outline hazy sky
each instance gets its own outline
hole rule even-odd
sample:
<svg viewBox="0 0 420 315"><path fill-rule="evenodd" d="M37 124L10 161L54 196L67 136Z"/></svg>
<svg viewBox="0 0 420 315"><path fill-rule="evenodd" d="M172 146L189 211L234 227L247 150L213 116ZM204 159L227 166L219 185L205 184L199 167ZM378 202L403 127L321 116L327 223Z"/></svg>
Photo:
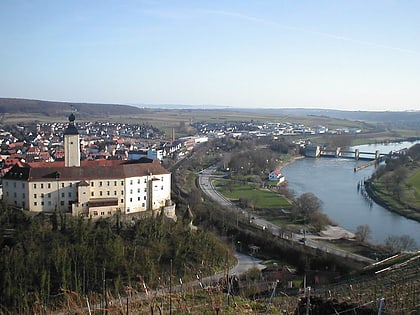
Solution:
<svg viewBox="0 0 420 315"><path fill-rule="evenodd" d="M0 97L9 97L78 102L97 102L131 104L211 104L248 107L284 107L329 108L359 110L420 110L420 0L349 0L345 1L301 0L208 0L181 1L171 0L106 1L50 0L0 0Z"/></svg>

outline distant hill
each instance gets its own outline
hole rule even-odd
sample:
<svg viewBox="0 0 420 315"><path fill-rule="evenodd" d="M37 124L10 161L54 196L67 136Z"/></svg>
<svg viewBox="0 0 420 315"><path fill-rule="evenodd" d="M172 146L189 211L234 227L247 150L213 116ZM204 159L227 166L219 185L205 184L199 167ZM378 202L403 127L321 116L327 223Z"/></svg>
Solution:
<svg viewBox="0 0 420 315"><path fill-rule="evenodd" d="M11 98L0 98L0 114L37 114L54 117L65 117L71 112L78 112L78 118L84 119L101 118L112 116L125 116L146 114L146 112L163 110L168 111L186 110L191 111L218 111L252 113L257 113L275 116L309 116L340 119L378 123L384 124L384 127L420 130L420 111L347 111L326 109L282 108L245 108L211 105L192 105L172 104L150 105L146 104L136 105L103 104L93 103L82 103L60 102L36 100Z"/></svg>
<svg viewBox="0 0 420 315"><path fill-rule="evenodd" d="M349 111L325 109L311 109L297 108L295 109L281 108L271 109L242 109L248 111L272 113L274 115L305 116L327 117L328 118L345 119L355 121L360 121L380 123L391 126L395 128L397 127L403 129L420 129L420 111Z"/></svg>
<svg viewBox="0 0 420 315"><path fill-rule="evenodd" d="M108 104L86 103L55 102L51 101L34 100L24 99L4 98L0 98L0 114L8 113L9 114L42 114L48 116L65 116L71 112L78 112L80 116L85 117L112 116L110 115L133 115L140 114L145 110L134 106L126 105Z"/></svg>

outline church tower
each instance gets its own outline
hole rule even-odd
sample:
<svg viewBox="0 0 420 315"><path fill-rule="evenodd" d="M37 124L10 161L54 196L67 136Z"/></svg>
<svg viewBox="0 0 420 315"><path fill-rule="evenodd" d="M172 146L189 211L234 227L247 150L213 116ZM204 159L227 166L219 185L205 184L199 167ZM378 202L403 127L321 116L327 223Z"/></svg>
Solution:
<svg viewBox="0 0 420 315"><path fill-rule="evenodd" d="M79 134L77 129L74 123L75 117L72 112L69 117L69 123L68 127L64 130L64 153L65 167L70 167L75 166L80 167L80 151Z"/></svg>

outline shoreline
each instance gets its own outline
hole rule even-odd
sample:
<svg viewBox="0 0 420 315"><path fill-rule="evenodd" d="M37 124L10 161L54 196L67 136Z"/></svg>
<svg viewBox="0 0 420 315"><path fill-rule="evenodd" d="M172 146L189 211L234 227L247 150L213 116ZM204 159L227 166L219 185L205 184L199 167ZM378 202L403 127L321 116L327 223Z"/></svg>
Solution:
<svg viewBox="0 0 420 315"><path fill-rule="evenodd" d="M369 196L375 203L393 213L397 214L406 218L420 223L420 219L418 213L415 211L410 211L410 208L408 208L409 212L407 213L398 209L397 209L387 202L380 197L376 192L374 187L374 183L367 179L364 183L365 190Z"/></svg>

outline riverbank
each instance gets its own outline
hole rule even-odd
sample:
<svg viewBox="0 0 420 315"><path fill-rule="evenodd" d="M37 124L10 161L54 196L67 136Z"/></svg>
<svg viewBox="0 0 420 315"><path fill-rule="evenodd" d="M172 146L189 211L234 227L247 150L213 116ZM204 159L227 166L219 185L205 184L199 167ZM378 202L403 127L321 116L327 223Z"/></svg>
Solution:
<svg viewBox="0 0 420 315"><path fill-rule="evenodd" d="M406 205L401 205L400 207L385 200L379 195L379 191L377 191L375 184L370 180L366 180L364 183L365 191L374 202L386 209L392 212L405 217L409 219L414 220L420 223L420 214L417 210Z"/></svg>

